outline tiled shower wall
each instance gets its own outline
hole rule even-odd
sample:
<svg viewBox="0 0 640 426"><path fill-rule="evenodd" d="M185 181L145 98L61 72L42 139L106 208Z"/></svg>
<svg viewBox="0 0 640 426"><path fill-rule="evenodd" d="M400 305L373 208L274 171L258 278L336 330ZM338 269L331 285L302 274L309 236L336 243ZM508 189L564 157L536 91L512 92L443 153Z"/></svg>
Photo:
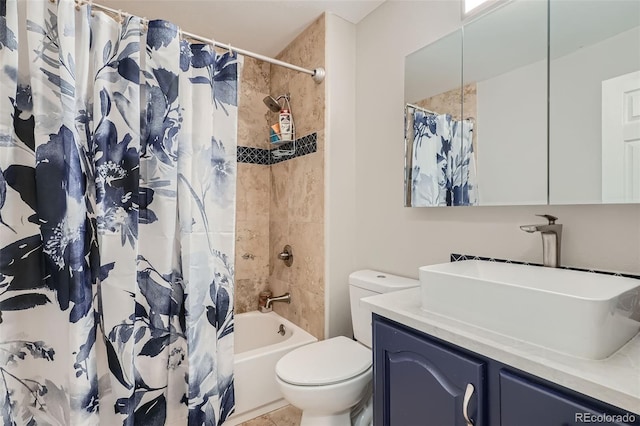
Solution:
<svg viewBox="0 0 640 426"><path fill-rule="evenodd" d="M239 313L257 309L257 294L268 286L269 270L269 213L268 208L270 197L270 174L269 167L264 165L239 162L237 168L236 259L235 310ZM268 63L245 57L241 77L238 119L238 145L259 148L268 148L266 108L262 99L269 94L270 67Z"/></svg>
<svg viewBox="0 0 640 426"><path fill-rule="evenodd" d="M325 83L317 84L307 75L280 67L271 66L271 92L275 95L290 93L297 138L317 131L317 151L313 153L271 165L271 186L269 236L270 244L270 286L275 295L291 292L292 304L274 304L274 310L320 339L324 337L324 145ZM323 15L308 27L279 55L279 59L311 69L325 65L325 19ZM276 257L286 243L291 245L294 253L294 264L288 268ZM275 121L277 115L273 114L270 120Z"/></svg>
<svg viewBox="0 0 640 426"><path fill-rule="evenodd" d="M274 304L275 311L319 338L324 338L324 133L325 95L324 83L317 84L307 75L245 58L241 86L238 131L238 145L269 149L270 145L267 139L269 126L277 121L277 114L269 112L261 100L269 94L276 96L289 92L297 139L317 132L317 148L315 152L269 165L238 163L238 174L235 308L238 313L257 309L258 292L269 287L276 296L289 291L292 295L291 305L279 303ZM325 19L321 16L298 36L293 42L278 55L279 59L311 69L324 65ZM286 244L293 246L294 264L289 269L276 257Z"/></svg>
<svg viewBox="0 0 640 426"><path fill-rule="evenodd" d="M461 93L460 88L450 90L416 102L415 105L442 114L450 114L454 120L462 120L462 115L466 118L477 118L477 88L475 82L464 86L464 93Z"/></svg>

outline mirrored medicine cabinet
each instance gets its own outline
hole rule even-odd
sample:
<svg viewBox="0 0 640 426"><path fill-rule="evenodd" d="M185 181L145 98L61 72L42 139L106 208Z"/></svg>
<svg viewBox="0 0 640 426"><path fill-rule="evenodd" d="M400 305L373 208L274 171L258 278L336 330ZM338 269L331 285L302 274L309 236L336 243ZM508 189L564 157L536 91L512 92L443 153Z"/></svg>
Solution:
<svg viewBox="0 0 640 426"><path fill-rule="evenodd" d="M475 206L640 203L640 0L511 0L466 22L456 31L408 55L405 61L405 205L415 207L442 206Z"/></svg>

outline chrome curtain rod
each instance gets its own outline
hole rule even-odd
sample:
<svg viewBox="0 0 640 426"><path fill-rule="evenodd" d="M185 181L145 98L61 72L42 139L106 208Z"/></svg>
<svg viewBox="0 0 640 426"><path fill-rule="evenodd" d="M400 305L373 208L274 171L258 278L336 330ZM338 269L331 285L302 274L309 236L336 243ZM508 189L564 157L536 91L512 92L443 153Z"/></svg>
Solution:
<svg viewBox="0 0 640 426"><path fill-rule="evenodd" d="M249 57L279 66L290 69L310 75L316 83L320 83L324 80L326 73L324 67L318 67L312 70L308 69L279 60L246 50L231 46L231 44L225 44L186 31L180 30L181 34L191 39L195 40L234 52ZM119 16L134 16L128 13L95 3L91 0L75 0L77 7L87 4L93 9L98 9ZM144 21L148 22L147 18L140 18ZM54 2L57 0L49 0Z"/></svg>
<svg viewBox="0 0 640 426"><path fill-rule="evenodd" d="M427 109L413 104L407 103L406 106L408 107L422 111L432 115L437 115L439 114L435 112Z"/></svg>
<svg viewBox="0 0 640 426"><path fill-rule="evenodd" d="M440 115L439 113L429 110L425 108L420 107L416 105L408 103L406 103L406 107L408 107L419 110L432 115ZM475 122L475 118L473 117L468 117L464 120Z"/></svg>

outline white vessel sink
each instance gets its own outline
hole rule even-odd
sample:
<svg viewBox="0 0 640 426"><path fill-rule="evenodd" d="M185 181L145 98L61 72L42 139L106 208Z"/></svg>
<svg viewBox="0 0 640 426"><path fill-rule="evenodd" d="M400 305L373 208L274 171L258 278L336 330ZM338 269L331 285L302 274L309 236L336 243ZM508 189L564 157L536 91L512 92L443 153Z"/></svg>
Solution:
<svg viewBox="0 0 640 426"><path fill-rule="evenodd" d="M637 334L640 329L640 280L608 275L552 268L483 261L470 260L420 267L422 309L442 315L540 346L581 358L602 359L611 355Z"/></svg>

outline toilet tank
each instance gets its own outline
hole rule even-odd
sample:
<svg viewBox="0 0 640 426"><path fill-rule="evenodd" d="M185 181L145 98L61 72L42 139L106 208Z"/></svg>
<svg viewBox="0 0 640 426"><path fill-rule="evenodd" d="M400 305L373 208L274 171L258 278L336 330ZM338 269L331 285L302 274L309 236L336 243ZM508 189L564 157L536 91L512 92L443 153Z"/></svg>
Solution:
<svg viewBox="0 0 640 426"><path fill-rule="evenodd" d="M371 349L372 343L372 314L371 310L361 304L360 300L365 297L396 291L419 286L419 280L394 275L378 271L370 270L360 270L350 274L349 278L349 282L351 313L354 335L357 340Z"/></svg>

